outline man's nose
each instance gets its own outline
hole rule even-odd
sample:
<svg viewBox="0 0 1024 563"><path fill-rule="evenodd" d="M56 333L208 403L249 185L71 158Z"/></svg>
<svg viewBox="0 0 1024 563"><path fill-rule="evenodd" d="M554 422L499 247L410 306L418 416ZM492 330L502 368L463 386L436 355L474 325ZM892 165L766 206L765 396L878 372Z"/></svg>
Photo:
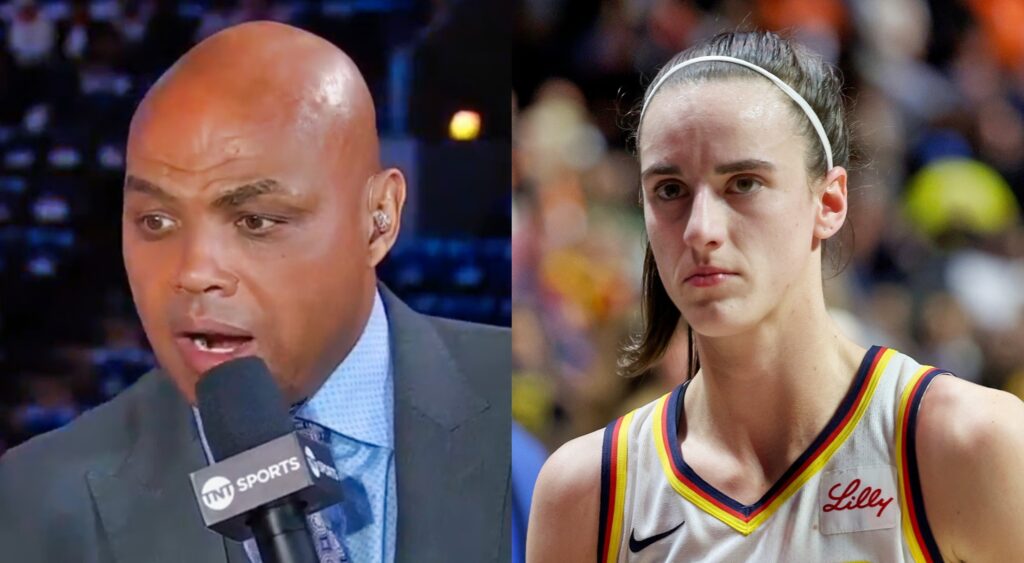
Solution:
<svg viewBox="0 0 1024 563"><path fill-rule="evenodd" d="M181 259L181 263L176 282L176 290L194 294L219 293L226 297L230 297L237 291L238 279L223 267L223 249L220 244L206 237L192 236L187 238Z"/></svg>

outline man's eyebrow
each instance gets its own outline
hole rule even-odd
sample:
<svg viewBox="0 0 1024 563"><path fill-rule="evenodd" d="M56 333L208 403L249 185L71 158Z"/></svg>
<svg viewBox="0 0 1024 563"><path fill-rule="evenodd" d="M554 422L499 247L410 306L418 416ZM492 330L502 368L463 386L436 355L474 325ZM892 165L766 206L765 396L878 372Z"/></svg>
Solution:
<svg viewBox="0 0 1024 563"><path fill-rule="evenodd" d="M282 186L279 182L273 179L266 178L235 187L218 196L211 205L216 208L226 208L237 207L250 200L261 195L271 194L280 191ZM149 195L168 202L174 202L176 198L161 187L147 180L135 176L127 175L125 181L124 188L126 192L135 192Z"/></svg>
<svg viewBox="0 0 1024 563"><path fill-rule="evenodd" d="M237 207L254 198L262 195L271 194L279 191L282 186L277 180L267 178L239 186L231 189L219 196L211 205L215 208L226 208Z"/></svg>
<svg viewBox="0 0 1024 563"><path fill-rule="evenodd" d="M124 188L125 192L135 192L150 195L165 201L174 201L176 198L166 191L157 185L146 180L131 175L127 175L125 181Z"/></svg>
<svg viewBox="0 0 1024 563"><path fill-rule="evenodd" d="M764 170L771 171L775 170L775 166L770 162L758 159L745 159L719 165L715 167L715 174L725 174L753 170Z"/></svg>

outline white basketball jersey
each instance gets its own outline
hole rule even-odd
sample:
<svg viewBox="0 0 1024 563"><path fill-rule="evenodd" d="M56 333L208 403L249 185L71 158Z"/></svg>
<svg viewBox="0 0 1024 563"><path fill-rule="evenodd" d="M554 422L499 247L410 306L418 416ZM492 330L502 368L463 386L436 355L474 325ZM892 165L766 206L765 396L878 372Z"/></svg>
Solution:
<svg viewBox="0 0 1024 563"><path fill-rule="evenodd" d="M895 350L875 346L867 352L849 392L822 432L760 500L748 506L736 501L709 485L686 464L678 445L677 423L681 419L686 384L609 424L604 436L599 537L599 563L684 561L773 562L863 562L942 561L925 516L914 448L916 417L922 397L931 380L944 372L918 363Z"/></svg>

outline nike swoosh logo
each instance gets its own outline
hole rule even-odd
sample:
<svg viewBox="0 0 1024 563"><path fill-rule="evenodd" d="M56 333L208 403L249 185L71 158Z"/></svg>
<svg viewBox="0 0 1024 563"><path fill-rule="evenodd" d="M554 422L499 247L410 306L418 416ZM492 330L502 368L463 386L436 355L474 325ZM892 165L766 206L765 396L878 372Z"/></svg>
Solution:
<svg viewBox="0 0 1024 563"><path fill-rule="evenodd" d="M635 537L635 529L631 529L631 535L629 541L629 550L634 553L637 553L654 543L670 535L685 524L685 520L675 527L667 531L642 540L637 540Z"/></svg>

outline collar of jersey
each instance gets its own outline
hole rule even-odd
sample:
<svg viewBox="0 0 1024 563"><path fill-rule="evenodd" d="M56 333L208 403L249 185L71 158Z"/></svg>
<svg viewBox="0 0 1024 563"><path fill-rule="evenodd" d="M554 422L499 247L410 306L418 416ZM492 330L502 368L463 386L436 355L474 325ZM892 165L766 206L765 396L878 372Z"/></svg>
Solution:
<svg viewBox="0 0 1024 563"><path fill-rule="evenodd" d="M662 467L669 483L675 491L704 511L745 535L750 534L765 521L805 483L825 466L834 453L839 449L855 428L867 409L879 380L896 351L874 345L865 355L849 391L825 427L808 447L762 497L753 504L745 505L731 498L708 483L693 471L683 458L677 437L678 422L683 414L683 400L687 384L683 383L672 392L661 398L655 408L653 428L654 439Z"/></svg>

